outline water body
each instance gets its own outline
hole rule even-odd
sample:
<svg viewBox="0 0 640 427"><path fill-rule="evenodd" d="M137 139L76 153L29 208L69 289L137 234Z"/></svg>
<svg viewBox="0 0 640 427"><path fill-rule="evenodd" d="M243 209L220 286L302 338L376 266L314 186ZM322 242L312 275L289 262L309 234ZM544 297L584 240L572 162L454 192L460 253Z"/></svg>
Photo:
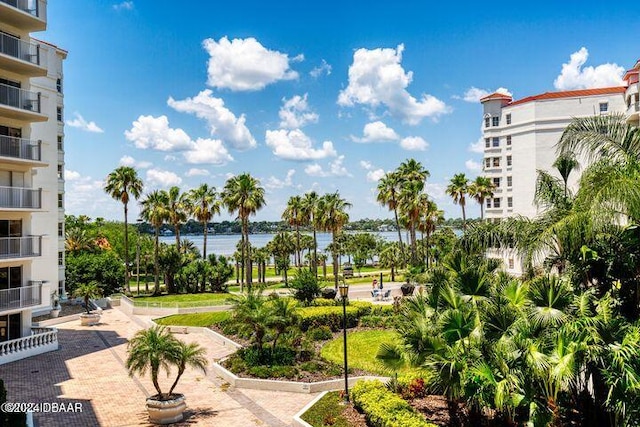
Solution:
<svg viewBox="0 0 640 427"><path fill-rule="evenodd" d="M218 255L231 256L236 250L236 246L241 238L241 234L225 234L215 235L209 234L207 237L207 254L213 253ZM252 246L259 248L266 246L267 243L272 240L275 234L250 234L249 240ZM327 233L317 233L318 251L324 251L331 242L331 234ZM181 235L181 239L187 239L193 242L202 254L204 243L204 239L202 235L189 235L185 236ZM395 232L379 232L371 233L381 237L387 241L393 242L398 240L398 234ZM160 241L164 243L171 244L175 244L175 235L160 236ZM313 235L310 233L300 233L302 234ZM405 241L405 235L402 240Z"/></svg>

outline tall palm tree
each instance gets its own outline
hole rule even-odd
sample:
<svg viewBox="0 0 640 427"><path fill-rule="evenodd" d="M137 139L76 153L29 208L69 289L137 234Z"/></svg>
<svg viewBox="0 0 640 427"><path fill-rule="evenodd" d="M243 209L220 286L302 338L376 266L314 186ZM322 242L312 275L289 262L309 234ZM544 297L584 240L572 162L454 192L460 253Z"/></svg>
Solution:
<svg viewBox="0 0 640 427"><path fill-rule="evenodd" d="M282 219L295 228L296 236L296 252L295 263L297 267L301 267L301 257L300 252L301 248L300 241L300 232L299 227L304 224L303 201L300 196L291 196L288 201L287 206L282 215Z"/></svg>
<svg viewBox="0 0 640 427"><path fill-rule="evenodd" d="M313 232L313 246L312 269L317 278L317 267L318 263L317 246L317 238L316 234L317 230L317 219L319 216L317 210L318 202L319 198L317 193L314 190L305 194L303 198L302 203L303 225L311 225Z"/></svg>
<svg viewBox="0 0 640 427"><path fill-rule="evenodd" d="M251 289L251 281L252 271L250 262L249 243L249 216L253 215L266 204L264 196L265 191L259 180L246 173L227 179L222 195L222 199L230 214L237 212L242 225L242 254L245 266L246 282L247 286Z"/></svg>
<svg viewBox="0 0 640 427"><path fill-rule="evenodd" d="M428 198L426 194L422 192L424 185L424 181L414 180L408 180L403 182L399 196L398 208L402 213L408 227L410 237L411 257L411 265L417 265L417 242L416 229L425 210L428 202Z"/></svg>
<svg viewBox="0 0 640 427"><path fill-rule="evenodd" d="M181 193L179 187L173 186L167 191L167 202L168 220L172 225L174 229L177 249L180 253L180 225L187 221L187 215L190 209L188 195L185 193Z"/></svg>
<svg viewBox="0 0 640 427"><path fill-rule="evenodd" d="M468 186L468 195L475 199L479 203L481 211L481 220L485 219L484 218L484 204L486 199L493 197L494 193L495 186L490 178L479 176L472 182Z"/></svg>
<svg viewBox="0 0 640 427"><path fill-rule="evenodd" d="M466 200L465 196L468 191L468 180L464 173L460 173L454 175L449 184L446 190L448 195L452 197L455 204L459 204L462 210L463 228L467 229L466 228L466 214L465 210Z"/></svg>
<svg viewBox="0 0 640 427"><path fill-rule="evenodd" d="M396 171L399 175L402 181L416 181L421 182L424 184L426 180L430 175L429 171L424 168L422 164L414 159L408 159L400 164Z"/></svg>
<svg viewBox="0 0 640 427"><path fill-rule="evenodd" d="M168 194L162 190L155 190L147 195L141 202L141 210L140 214L143 219L154 227L155 232L154 251L154 295L160 294L159 277L159 239L160 229L165 222L169 217L169 213L167 208L168 204Z"/></svg>
<svg viewBox="0 0 640 427"><path fill-rule="evenodd" d="M107 178L104 190L107 193L113 198L120 201L124 207L124 228L125 270L125 284L127 293L131 294L129 283L129 256L128 233L128 204L131 197L137 200L141 195L143 187L143 183L134 168L126 166L120 166L110 173Z"/></svg>
<svg viewBox="0 0 640 427"><path fill-rule="evenodd" d="M324 231L329 231L332 235L332 244L335 249L337 246L337 238L343 227L349 220L349 216L345 211L353 205L345 200L341 198L338 192L322 196L318 205L318 210L321 214L320 223ZM334 285L336 290L338 287L338 274L339 270L338 259L338 252L335 250L332 251L334 275Z"/></svg>
<svg viewBox="0 0 640 427"><path fill-rule="evenodd" d="M426 236L425 249L425 254L426 266L429 267L430 255L430 239L433 232L435 232L437 226L444 222L444 212L438 209L437 204L431 200L427 200L424 206L424 210L420 219L416 227Z"/></svg>
<svg viewBox="0 0 640 427"><path fill-rule="evenodd" d="M192 189L189 193L190 204L191 208L191 213L196 219L202 223L203 227L203 237L204 241L203 248L203 259L207 259L207 246L208 224L212 219L215 214L220 214L220 203L218 199L215 187L211 187L204 183L197 188Z"/></svg>
<svg viewBox="0 0 640 427"><path fill-rule="evenodd" d="M377 200L382 206L387 206L389 210L393 210L398 237L401 259L405 259L402 252L402 240L401 229L398 214L398 200L400 183L399 174L392 172L388 172L378 181L377 192Z"/></svg>

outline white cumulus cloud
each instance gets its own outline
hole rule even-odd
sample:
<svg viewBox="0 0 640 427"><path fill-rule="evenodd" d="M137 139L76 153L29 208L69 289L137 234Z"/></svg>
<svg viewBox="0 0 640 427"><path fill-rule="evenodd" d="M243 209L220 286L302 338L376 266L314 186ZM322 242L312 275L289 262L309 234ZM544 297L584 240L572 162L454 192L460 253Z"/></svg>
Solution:
<svg viewBox="0 0 640 427"><path fill-rule="evenodd" d="M431 95L425 94L418 100L406 90L413 78L412 71L406 72L401 65L402 55L405 46L401 44L395 49L387 48L367 49L361 48L356 51L348 72L349 78L348 86L339 93L338 104L342 106L352 106L356 104L361 104L375 109L381 105L385 106L390 114L401 119L406 123L416 126L424 117L429 117L435 120L440 116L451 112L451 108L442 101Z"/></svg>
<svg viewBox="0 0 640 427"><path fill-rule="evenodd" d="M113 3L112 8L117 11L126 10L133 10L134 8L134 2L132 1L123 1L120 3L114 4Z"/></svg>
<svg viewBox="0 0 640 427"><path fill-rule="evenodd" d="M469 159L465 161L465 167L470 171L477 172L482 171L482 164L472 160L473 159Z"/></svg>
<svg viewBox="0 0 640 427"><path fill-rule="evenodd" d="M208 176L211 174L205 169L195 168L191 168L184 174L188 177L199 176Z"/></svg>
<svg viewBox="0 0 640 427"><path fill-rule="evenodd" d="M198 138L194 143L193 148L183 153L183 155L187 163L194 164L209 164L218 166L227 164L228 162L233 161L233 157L229 153L220 140L216 139L206 139Z"/></svg>
<svg viewBox="0 0 640 427"><path fill-rule="evenodd" d="M265 183L265 187L269 189L281 189L287 187L293 187L293 177L296 171L293 169L289 169L284 179L279 179L273 176L271 176L267 179Z"/></svg>
<svg viewBox="0 0 640 427"><path fill-rule="evenodd" d="M485 145L485 143L483 137L481 137L475 142L470 144L468 148L469 151L476 153L484 153Z"/></svg>
<svg viewBox="0 0 640 427"><path fill-rule="evenodd" d="M369 161L361 160L359 163L360 167L366 170L369 170L373 168L373 166L371 162Z"/></svg>
<svg viewBox="0 0 640 427"><path fill-rule="evenodd" d="M135 160L132 156L126 155L125 155L120 158L119 164L123 166L137 167L138 168L144 169L148 168L152 166L152 163L148 161L139 161Z"/></svg>
<svg viewBox="0 0 640 427"><path fill-rule="evenodd" d="M184 130L171 128L167 117L163 115L158 117L140 115L137 120L132 123L132 128L124 132L126 139L134 143L135 147L142 149L152 149L160 151L179 151L191 148L192 144L190 137Z"/></svg>
<svg viewBox="0 0 640 427"><path fill-rule="evenodd" d="M499 93L507 95L512 97L512 94L507 88L501 87L493 91L489 91L484 89L478 88L471 86L464 94L462 98L464 101L472 103L478 103L483 98L492 93ZM458 95L453 97L457 99L461 99Z"/></svg>
<svg viewBox="0 0 640 427"><path fill-rule="evenodd" d="M376 122L367 123L363 129L363 137L359 137L351 136L351 139L355 142L365 143L374 142L386 142L398 140L400 138L395 131L384 123L380 121L374 121Z"/></svg>
<svg viewBox="0 0 640 427"><path fill-rule="evenodd" d="M303 56L299 55L291 59L286 54L266 48L254 38L238 39L229 40L226 36L217 41L209 38L203 41L203 46L210 56L208 63L208 77L207 84L212 87L220 89L224 88L236 91L252 91L262 89L269 84L282 80L298 79L298 73L290 69L290 61L297 61L302 60Z"/></svg>
<svg viewBox="0 0 640 427"><path fill-rule="evenodd" d="M178 175L173 172L159 169L148 169L146 175L146 180L152 187L155 186L163 188L167 188L173 186L177 186L182 183L182 179Z"/></svg>
<svg viewBox="0 0 640 427"><path fill-rule="evenodd" d="M66 121L66 124L71 127L78 128L84 131L94 133L102 133L105 131L97 125L94 121L87 122L83 117L83 116L76 112L74 113L75 119Z"/></svg>
<svg viewBox="0 0 640 427"><path fill-rule="evenodd" d="M314 78L317 78L323 75L323 74L330 75L332 71L332 65L328 64L323 58L319 66L315 67L311 70L309 74Z"/></svg>
<svg viewBox="0 0 640 427"><path fill-rule="evenodd" d="M300 161L311 160L315 160L338 155L335 150L331 141L324 141L320 149L313 148L313 142L304 132L299 129L287 130L281 129L279 130L267 130L265 137L267 146L271 147L274 155L283 159Z"/></svg>
<svg viewBox="0 0 640 427"><path fill-rule="evenodd" d="M408 137L404 138L400 141L400 145L403 149L411 151L424 151L428 148L429 144L421 137L415 136L413 137Z"/></svg>
<svg viewBox="0 0 640 427"><path fill-rule="evenodd" d="M376 182L380 180L381 178L385 176L385 172L384 170L380 168L380 169L371 170L367 172L366 177L367 181L372 182Z"/></svg>
<svg viewBox="0 0 640 427"><path fill-rule="evenodd" d="M595 67L591 66L583 67L587 60L589 55L588 51L584 46L580 50L571 54L569 62L563 64L561 72L554 81L554 87L559 90L565 90L584 89L602 87L622 86L625 82L621 79L626 69L614 63L605 63Z"/></svg>
<svg viewBox="0 0 640 427"><path fill-rule="evenodd" d="M66 169L64 172L64 177L65 181L71 181L78 180L81 176L79 172Z"/></svg>
<svg viewBox="0 0 640 427"><path fill-rule="evenodd" d="M352 176L348 171L344 165L344 155L341 155L329 164L326 170L320 165L316 163L309 165L305 168L305 173L311 176L320 177L348 177Z"/></svg>
<svg viewBox="0 0 640 427"><path fill-rule="evenodd" d="M279 111L279 116L281 120L280 125L281 128L294 129L303 127L307 124L312 123L318 123L319 115L311 111L308 105L306 92L303 96L296 95L289 99L283 98L283 105Z"/></svg>
<svg viewBox="0 0 640 427"><path fill-rule="evenodd" d="M178 101L169 96L167 103L169 106L179 112L193 114L197 117L207 122L212 136L217 136L232 147L238 150L245 150L257 146L256 142L246 125L246 119L244 115L237 117L228 109L224 105L224 101L220 98L212 97L212 91L208 89L200 92L197 96Z"/></svg>

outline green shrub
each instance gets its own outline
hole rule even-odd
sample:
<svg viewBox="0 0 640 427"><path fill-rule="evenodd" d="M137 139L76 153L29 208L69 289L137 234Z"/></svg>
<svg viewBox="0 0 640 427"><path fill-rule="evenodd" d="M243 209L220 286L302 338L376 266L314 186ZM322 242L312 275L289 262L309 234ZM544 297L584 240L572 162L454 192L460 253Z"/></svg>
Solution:
<svg viewBox="0 0 640 427"><path fill-rule="evenodd" d="M337 304L336 300L332 299L320 298L316 298L311 305L314 306L336 306Z"/></svg>
<svg viewBox="0 0 640 427"><path fill-rule="evenodd" d="M265 366L253 366L249 368L247 372L252 376L257 378L266 379L271 377L271 370L269 367Z"/></svg>
<svg viewBox="0 0 640 427"><path fill-rule="evenodd" d="M305 332L312 327L328 326L333 331L337 331L342 328L343 316L343 307L333 306L335 307L307 307L298 309L298 313L301 318L300 325L300 329ZM358 325L358 308L350 306L346 308L346 318L347 328L352 328Z"/></svg>
<svg viewBox="0 0 640 427"><path fill-rule="evenodd" d="M393 329L397 324L397 319L393 317L389 316L373 315L368 315L366 316L362 316L359 321L359 325L363 327Z"/></svg>
<svg viewBox="0 0 640 427"><path fill-rule="evenodd" d="M366 301L349 301L349 305L350 307L354 307L358 310L357 313L358 317L359 317L370 314L374 305L370 302Z"/></svg>
<svg viewBox="0 0 640 427"><path fill-rule="evenodd" d="M267 365L283 365L290 366L294 364L296 354L295 350L284 347L276 347L275 349L267 348L258 349L257 347L248 347L239 349L237 353L247 366L252 367Z"/></svg>
<svg viewBox="0 0 640 427"><path fill-rule="evenodd" d="M406 401L396 394L388 390L382 382L377 381L360 381L352 388L351 395L355 407L363 412L369 424L374 427L435 427L434 425L426 421L422 415L414 411L412 407Z"/></svg>
<svg viewBox="0 0 640 427"><path fill-rule="evenodd" d="M392 316L395 314L394 307L391 305L373 305L371 311L370 315L387 316Z"/></svg>
<svg viewBox="0 0 640 427"><path fill-rule="evenodd" d="M295 299L301 302L307 307L321 293L321 289L318 280L313 272L309 269L302 269L297 272L295 277L291 283L291 287L293 290L293 295Z"/></svg>
<svg viewBox="0 0 640 427"><path fill-rule="evenodd" d="M321 341L331 339L333 336L331 329L327 326L321 326L319 327L310 328L307 332L307 335L311 340L316 341Z"/></svg>

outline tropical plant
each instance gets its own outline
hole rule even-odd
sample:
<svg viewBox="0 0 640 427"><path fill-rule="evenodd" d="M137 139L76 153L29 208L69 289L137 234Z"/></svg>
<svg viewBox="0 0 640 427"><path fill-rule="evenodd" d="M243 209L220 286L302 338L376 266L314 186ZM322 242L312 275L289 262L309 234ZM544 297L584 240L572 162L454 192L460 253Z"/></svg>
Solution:
<svg viewBox="0 0 640 427"><path fill-rule="evenodd" d="M452 197L454 204L460 205L462 212L463 224L463 228L466 228L466 214L465 210L466 202L466 197L465 197L468 192L468 180L464 173L460 173L454 175L446 189L447 194Z"/></svg>
<svg viewBox="0 0 640 427"><path fill-rule="evenodd" d="M299 269L292 281L291 286L293 290L293 297L307 306L309 306L313 300L319 296L321 292L321 286L315 274L310 269Z"/></svg>
<svg viewBox="0 0 640 427"><path fill-rule="evenodd" d="M378 181L377 192L377 201L384 206L388 206L389 210L393 210L396 228L398 235L398 241L402 259L404 259L404 255L402 253L402 238L400 224L398 216L398 202L400 182L399 175L394 172L388 172Z"/></svg>
<svg viewBox="0 0 640 427"><path fill-rule="evenodd" d="M326 194L320 198L318 205L318 211L321 215L319 219L319 223L324 231L330 232L332 236L332 243L334 250L332 251L333 263L334 287L336 290L338 287L338 278L339 268L337 246L337 240L342 228L349 221L349 216L345 211L352 206L346 200L341 198L338 192L334 193Z"/></svg>
<svg viewBox="0 0 640 427"><path fill-rule="evenodd" d="M202 223L203 227L203 258L207 260L207 246L208 224L212 219L215 214L220 214L220 203L217 197L216 189L204 183L198 187L191 190L188 194L190 201L191 213L196 219Z"/></svg>
<svg viewBox="0 0 640 427"><path fill-rule="evenodd" d="M484 208L485 200L489 198L493 197L494 193L495 186L490 178L478 176L475 180L468 185L468 195L477 201L480 206L481 216L481 220L485 219L484 218Z"/></svg>
<svg viewBox="0 0 640 427"><path fill-rule="evenodd" d="M168 203L168 196L166 192L161 190L155 190L147 195L141 202L141 210L140 214L142 218L153 226L155 231L154 252L154 295L160 294L159 271L159 239L160 229L168 218L169 214L167 209Z"/></svg>
<svg viewBox="0 0 640 427"><path fill-rule="evenodd" d="M301 252L300 235L300 226L304 224L303 201L300 196L291 196L288 201L286 208L282 214L282 219L286 221L290 226L294 227L296 237L295 264L299 269L302 265L300 250Z"/></svg>
<svg viewBox="0 0 640 427"><path fill-rule="evenodd" d="M188 213L190 210L189 199L187 194L181 192L179 187L173 185L166 193L166 200L167 204L166 209L168 218L167 219L169 223L173 226L178 252L181 250L180 243L180 227L182 223L186 222Z"/></svg>
<svg viewBox="0 0 640 427"><path fill-rule="evenodd" d="M83 298L86 311L87 314L90 314L90 299L100 298L102 295L101 289L96 281L91 282L79 285L74 291L73 294L74 297L79 297Z"/></svg>
<svg viewBox="0 0 640 427"><path fill-rule="evenodd" d="M318 217L320 216L317 211L319 197L315 191L312 191L305 194L302 201L302 207L303 225L311 225L313 233L313 253L311 265L313 272L317 276L318 257L317 250L317 239Z"/></svg>

